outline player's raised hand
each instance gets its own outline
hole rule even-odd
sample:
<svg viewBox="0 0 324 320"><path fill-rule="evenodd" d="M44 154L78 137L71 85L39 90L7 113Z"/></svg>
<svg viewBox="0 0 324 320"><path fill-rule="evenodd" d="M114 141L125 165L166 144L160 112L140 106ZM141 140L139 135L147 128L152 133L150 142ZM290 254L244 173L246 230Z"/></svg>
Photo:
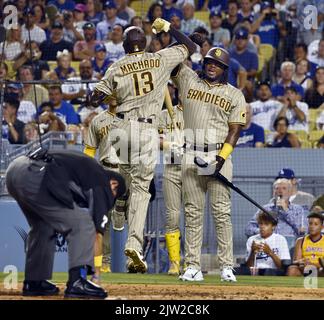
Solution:
<svg viewBox="0 0 324 320"><path fill-rule="evenodd" d="M152 25L152 30L154 34L161 33L159 32L165 31L163 32L168 32L170 28L171 23L161 18L156 18Z"/></svg>

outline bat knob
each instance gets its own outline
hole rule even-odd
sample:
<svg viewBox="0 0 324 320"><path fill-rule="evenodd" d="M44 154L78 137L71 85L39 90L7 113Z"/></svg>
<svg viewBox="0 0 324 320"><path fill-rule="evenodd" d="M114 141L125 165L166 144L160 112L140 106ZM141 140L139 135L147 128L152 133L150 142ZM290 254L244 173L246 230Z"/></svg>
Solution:
<svg viewBox="0 0 324 320"><path fill-rule="evenodd" d="M194 163L198 166L202 168L204 168L208 167L208 163L206 162L201 158L197 156L194 159Z"/></svg>

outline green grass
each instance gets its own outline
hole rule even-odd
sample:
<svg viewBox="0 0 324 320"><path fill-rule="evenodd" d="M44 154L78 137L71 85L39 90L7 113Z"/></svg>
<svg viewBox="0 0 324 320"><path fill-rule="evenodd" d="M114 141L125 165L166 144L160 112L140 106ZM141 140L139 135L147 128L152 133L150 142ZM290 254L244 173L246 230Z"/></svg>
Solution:
<svg viewBox="0 0 324 320"><path fill-rule="evenodd" d="M203 285L242 286L252 286L275 287L295 287L304 288L304 277L281 277L259 276L254 277L248 276L237 276L238 283L227 283L221 282L218 275L204 275L205 281L201 283L195 283L195 285L205 286ZM165 274L138 274L116 273L112 273L108 274L103 274L102 278L102 282L108 284L148 284L171 285L188 285L193 283L184 282L177 279L177 277L169 276ZM57 283L65 283L67 280L67 273L54 273L53 277L53 281ZM324 278L318 278L318 288L324 288ZM2 283L6 274L0 273L0 283ZM19 281L23 281L23 273L19 273Z"/></svg>

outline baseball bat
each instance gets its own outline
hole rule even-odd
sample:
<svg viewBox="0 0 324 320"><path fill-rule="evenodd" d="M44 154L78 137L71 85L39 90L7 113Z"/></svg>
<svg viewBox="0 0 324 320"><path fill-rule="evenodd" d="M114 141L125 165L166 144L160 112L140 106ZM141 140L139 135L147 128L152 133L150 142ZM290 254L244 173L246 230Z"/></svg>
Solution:
<svg viewBox="0 0 324 320"><path fill-rule="evenodd" d="M239 188L236 186L220 173L219 172L215 172L211 175L214 177L218 180L222 182L222 183L230 188L235 191L247 200L253 204L262 211L266 213L268 215L273 219L275 219L273 215L274 214L267 210L254 200ZM202 168L206 168L209 164L203 160L203 159L199 157L194 157L194 161L196 165Z"/></svg>
<svg viewBox="0 0 324 320"><path fill-rule="evenodd" d="M174 110L170 94L168 88L166 88L165 95L165 102L167 109L169 115L171 119L172 125L174 128L176 142L180 145L182 144L182 141L180 132L178 127L177 126L175 119L176 116Z"/></svg>

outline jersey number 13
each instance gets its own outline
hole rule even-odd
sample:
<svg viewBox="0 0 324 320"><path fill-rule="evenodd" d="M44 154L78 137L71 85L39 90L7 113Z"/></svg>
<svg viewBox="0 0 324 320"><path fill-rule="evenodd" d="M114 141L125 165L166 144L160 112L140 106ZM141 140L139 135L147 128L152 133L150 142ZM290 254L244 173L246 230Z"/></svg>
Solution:
<svg viewBox="0 0 324 320"><path fill-rule="evenodd" d="M141 96L146 94L150 92L154 89L153 80L153 78L151 72L147 71L148 72L138 73L134 73L133 76L133 80L135 91L135 95L137 96Z"/></svg>

